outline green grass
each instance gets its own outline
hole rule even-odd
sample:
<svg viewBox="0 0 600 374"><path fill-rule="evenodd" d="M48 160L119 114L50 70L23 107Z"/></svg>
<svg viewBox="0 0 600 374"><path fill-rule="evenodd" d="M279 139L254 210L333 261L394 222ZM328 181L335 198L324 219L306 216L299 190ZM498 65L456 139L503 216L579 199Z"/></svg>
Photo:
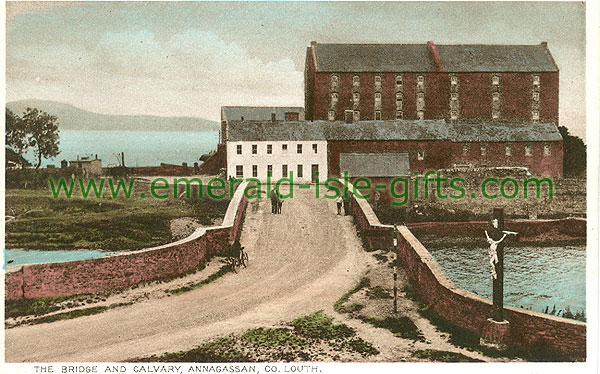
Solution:
<svg viewBox="0 0 600 374"><path fill-rule="evenodd" d="M432 361L441 362L483 362L483 361L471 358L462 354L453 352L446 351L432 350L428 349L426 350L419 350L414 352L412 356L418 358L428 359Z"/></svg>
<svg viewBox="0 0 600 374"><path fill-rule="evenodd" d="M357 337L349 340L345 343L347 347L356 352L364 356L376 355L380 353L372 344L362 339L362 338Z"/></svg>
<svg viewBox="0 0 600 374"><path fill-rule="evenodd" d="M367 290L366 295L371 299L391 299L392 295L386 290L379 286L374 287Z"/></svg>
<svg viewBox="0 0 600 374"><path fill-rule="evenodd" d="M286 328L257 328L245 332L241 337L242 340L247 343L258 346L266 346L268 347L290 345L295 346L306 346L310 343L303 339L295 336Z"/></svg>
<svg viewBox="0 0 600 374"><path fill-rule="evenodd" d="M210 275L205 279L202 280L202 281L186 285L172 290L166 291L171 294L177 295L200 288L218 279L227 273L232 271L230 265L224 265L216 272Z"/></svg>
<svg viewBox="0 0 600 374"><path fill-rule="evenodd" d="M403 290L408 298L418 303L419 307L418 311L421 316L428 319L439 331L449 334L449 342L453 345L491 357L521 358L528 361L541 362L550 361L548 362L564 361L561 357L560 353L542 343L535 344L530 348L525 350L514 346L510 346L506 349L501 351L480 345L480 338L479 334L448 321L443 318L418 298L412 288L408 287Z"/></svg>
<svg viewBox="0 0 600 374"><path fill-rule="evenodd" d="M5 318L13 318L30 315L35 315L35 316L47 314L59 310L61 307L57 304L65 302L80 303L90 299L90 298L95 297L91 294L79 294L77 295L55 297L45 297L30 299L5 300Z"/></svg>
<svg viewBox="0 0 600 374"><path fill-rule="evenodd" d="M358 311L365 307L359 304L343 305L348 301L349 297L362 289L370 286L370 281L367 277L363 277L358 284L349 291L345 293L342 297L335 302L333 307L336 312L343 313L348 313Z"/></svg>
<svg viewBox="0 0 600 374"><path fill-rule="evenodd" d="M391 332L396 336L406 339L409 339L415 341L425 341L425 337L409 317L398 317L375 318L363 316L358 317L363 321L372 325L375 327L388 329Z"/></svg>
<svg viewBox="0 0 600 374"><path fill-rule="evenodd" d="M6 226L6 248L45 249L82 249L133 250L167 243L172 240L170 229L170 223L172 219L183 217L192 217L198 220L200 224L210 225L214 219L224 216L229 200L214 200L209 198L195 199L175 199L171 198L160 200L152 198L137 198L141 192L146 193L147 186L136 184L134 193L130 199L105 196L98 198L53 198L49 189L33 190L8 190L6 194L6 213L18 217Z"/></svg>
<svg viewBox="0 0 600 374"><path fill-rule="evenodd" d="M189 362L212 363L245 362L252 362L249 357L241 353L234 348L235 341L229 338L219 338L188 351L183 351L172 353L168 353L158 356L153 355L151 357L139 359L134 361L143 362Z"/></svg>
<svg viewBox="0 0 600 374"><path fill-rule="evenodd" d="M331 317L327 316L321 311L302 317L298 318L291 323L295 333L305 338L330 340L333 339L344 339L355 335L355 331L351 328L343 324L336 324Z"/></svg>

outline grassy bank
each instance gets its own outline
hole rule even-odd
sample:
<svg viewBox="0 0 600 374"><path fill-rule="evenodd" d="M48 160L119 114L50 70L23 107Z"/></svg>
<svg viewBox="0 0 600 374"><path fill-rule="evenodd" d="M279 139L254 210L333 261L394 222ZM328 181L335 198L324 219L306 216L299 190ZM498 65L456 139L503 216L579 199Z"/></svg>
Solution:
<svg viewBox="0 0 600 374"><path fill-rule="evenodd" d="M105 194L100 198L92 197L85 199L80 197L64 198L53 198L50 189L12 189L6 191L6 214L17 217L6 225L6 248L45 249L81 249L134 250L167 243L172 240L170 229L171 219L183 217L192 217L201 224L211 225L214 220L224 216L229 200L214 200L209 198L195 199L179 199L169 198L162 200L138 197L143 193L149 196L148 185L136 183L132 197L128 199L123 197L112 198L109 194Z"/></svg>

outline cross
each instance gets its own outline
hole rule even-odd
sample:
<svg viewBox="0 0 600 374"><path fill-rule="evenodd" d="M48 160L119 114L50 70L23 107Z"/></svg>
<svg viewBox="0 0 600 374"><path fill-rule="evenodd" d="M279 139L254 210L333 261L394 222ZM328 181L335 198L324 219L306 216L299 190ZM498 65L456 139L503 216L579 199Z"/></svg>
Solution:
<svg viewBox="0 0 600 374"><path fill-rule="evenodd" d="M503 312L503 287L504 265L504 239L509 235L516 235L518 233L504 230L504 216L502 208L494 208L492 214L492 227L485 231L486 237L490 246L489 250L493 289L491 318L495 321L500 322L504 321Z"/></svg>

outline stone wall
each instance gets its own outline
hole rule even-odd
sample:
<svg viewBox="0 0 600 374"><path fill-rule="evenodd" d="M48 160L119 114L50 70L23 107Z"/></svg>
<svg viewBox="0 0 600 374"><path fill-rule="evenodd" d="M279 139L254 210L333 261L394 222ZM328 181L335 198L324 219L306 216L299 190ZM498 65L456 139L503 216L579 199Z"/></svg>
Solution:
<svg viewBox="0 0 600 374"><path fill-rule="evenodd" d="M200 228L187 238L168 244L139 251L108 257L86 260L56 263L30 265L12 268L7 270L5 282L7 299L15 299L60 296L124 288L141 282L182 275L195 269L209 256L223 250L228 243L239 237L247 202L243 194L247 183L241 183L230 203L222 225L209 228Z"/></svg>
<svg viewBox="0 0 600 374"><path fill-rule="evenodd" d="M424 246L419 242L408 228L404 226L398 226L398 257L406 273L407 278L419 298L445 320L472 331L481 334L486 327L492 304L490 300L484 299L457 287L444 273ZM510 323L509 331L504 343L528 350L540 349L549 352L557 352L556 360L585 361L586 357L586 323L507 306L505 306L505 317ZM457 230L457 227L448 227L447 230Z"/></svg>

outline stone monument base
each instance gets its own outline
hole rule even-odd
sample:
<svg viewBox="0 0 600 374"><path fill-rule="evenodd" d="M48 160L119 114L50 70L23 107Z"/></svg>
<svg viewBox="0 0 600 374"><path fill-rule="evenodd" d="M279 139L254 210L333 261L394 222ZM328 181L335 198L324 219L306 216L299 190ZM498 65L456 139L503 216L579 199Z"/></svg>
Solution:
<svg viewBox="0 0 600 374"><path fill-rule="evenodd" d="M496 321L491 318L488 318L482 329L480 340L480 345L501 350L506 349L506 342L509 336L510 324L509 322L505 320L500 322Z"/></svg>

